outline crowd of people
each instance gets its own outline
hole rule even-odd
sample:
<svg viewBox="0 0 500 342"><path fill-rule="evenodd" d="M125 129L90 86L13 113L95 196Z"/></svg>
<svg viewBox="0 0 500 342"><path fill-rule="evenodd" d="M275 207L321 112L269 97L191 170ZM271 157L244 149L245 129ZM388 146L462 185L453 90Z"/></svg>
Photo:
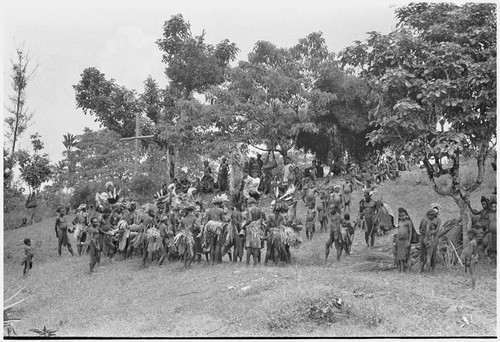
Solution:
<svg viewBox="0 0 500 342"><path fill-rule="evenodd" d="M123 259L131 258L135 253L141 254L144 266L156 259L161 266L164 262L182 259L187 267L194 261L220 262L225 255L235 262L244 260L248 266L252 257L254 266L261 261L261 250L267 246L264 262L291 261L290 247L301 244L300 231L305 228L306 240L312 240L318 226L320 232L328 233L325 245L325 262L328 258L331 247L335 247L338 261L344 252L349 255L356 227L363 230L366 246L374 246L376 233L398 228L393 238L394 263L402 273L411 268L411 244L420 244L421 273L435 268L438 241L437 234L441 226L440 205L434 202L416 229L406 209L399 207L397 218L387 209L391 224L385 230L379 215L385 204L373 199L374 189L378 183L398 176L398 171L389 166L373 172L374 167L368 159L360 168L355 163L340 167L340 177L330 177L338 171L331 167L325 175L323 164L315 161L303 171L286 159L282 175L273 175L271 171L274 167L265 167L259 154L256 159L252 158L243 166L243 177L235 191L229 192L229 165L226 158L222 159L216 183L208 162L204 162L204 175L198 186L175 180L172 184L162 187L153 197L155 202L138 208L136 201L122 198L121 191L110 182L106 183L106 191L96 195L96 205L80 204L73 220L69 219L69 208L59 207L54 231L58 240L58 254L62 255L62 247L66 246L70 254L75 255L68 234L74 233L78 255L90 254L89 266L91 273L104 255L113 262L118 254ZM467 270L473 275L478 255L483 254L492 261L496 261L496 195L490 199L482 197L482 210L471 209L474 217L468 245L463 249L462 260ZM356 219L351 220L352 194L357 190L364 192ZM24 274L31 268L33 257L29 241L25 242ZM297 217L297 204L301 200L306 210L305 217ZM263 207L261 198L272 197L269 208ZM208 197L200 194L217 192Z"/></svg>

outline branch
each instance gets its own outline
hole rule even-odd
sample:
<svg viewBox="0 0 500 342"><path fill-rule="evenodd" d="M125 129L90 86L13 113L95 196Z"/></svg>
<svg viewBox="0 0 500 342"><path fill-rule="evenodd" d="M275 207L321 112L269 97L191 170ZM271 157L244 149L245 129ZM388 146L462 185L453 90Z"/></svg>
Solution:
<svg viewBox="0 0 500 342"><path fill-rule="evenodd" d="M254 145L252 144L254 143L249 143L249 145L250 145L256 149L263 151L268 152L274 151L274 149L265 149L258 147Z"/></svg>

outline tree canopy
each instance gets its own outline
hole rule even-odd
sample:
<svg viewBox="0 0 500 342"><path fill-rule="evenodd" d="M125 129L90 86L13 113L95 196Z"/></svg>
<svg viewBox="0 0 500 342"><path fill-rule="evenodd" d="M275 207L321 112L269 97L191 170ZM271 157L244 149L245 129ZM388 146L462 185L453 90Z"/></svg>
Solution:
<svg viewBox="0 0 500 342"><path fill-rule="evenodd" d="M452 184L446 189L434 186L438 193L453 197L461 209L464 231L470 227L470 212L467 205L470 193L479 187L483 180L485 169L485 161L491 146L496 145L496 6L492 4L466 4L461 6L450 3L419 3L405 6L395 10L398 21L397 29L387 35L371 32L365 42L358 41L341 53L342 64L356 67L367 81L375 99L375 105L370 114L375 129L367 135L372 144L388 144L397 150L409 152L422 157L431 181L448 172L452 177ZM477 158L478 172L475 182L468 184L461 182L459 175L460 155L471 153ZM439 161L445 155L454 160L451 169L444 169ZM429 162L430 157L435 157L437 167L432 167Z"/></svg>

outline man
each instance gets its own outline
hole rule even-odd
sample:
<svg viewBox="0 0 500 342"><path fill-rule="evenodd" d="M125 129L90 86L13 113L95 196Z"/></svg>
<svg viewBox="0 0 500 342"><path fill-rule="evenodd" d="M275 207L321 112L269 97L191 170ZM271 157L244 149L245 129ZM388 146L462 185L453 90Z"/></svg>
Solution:
<svg viewBox="0 0 500 342"><path fill-rule="evenodd" d="M330 249L334 243L337 253L337 261L339 261L342 253L341 234L341 223L340 208L334 205L331 209L328 221L329 233L329 238L325 246L325 264L329 255Z"/></svg>
<svg viewBox="0 0 500 342"><path fill-rule="evenodd" d="M69 252L70 252L73 257L74 255L69 239L68 235L69 223L66 214L66 210L63 206L57 209L59 216L56 220L55 225L55 232L58 239L58 253L60 257L62 253L62 246L67 246Z"/></svg>
<svg viewBox="0 0 500 342"><path fill-rule="evenodd" d="M82 252L87 236L87 228L89 224L89 217L87 211L86 204L81 204L77 209L77 213L75 218L72 223L75 225L75 236L77 241L77 245L78 255L81 256Z"/></svg>
<svg viewBox="0 0 500 342"><path fill-rule="evenodd" d="M247 203L248 203L248 208L246 214L246 222L243 226L242 229L245 235L245 247L247 251L247 255L246 259L247 265L248 267L250 262L250 257L253 256L253 266L255 267L258 261L260 263L260 249L263 248L263 223L266 219L264 212L257 206L257 202L254 198L250 198Z"/></svg>
<svg viewBox="0 0 500 342"><path fill-rule="evenodd" d="M261 154L257 154L256 164L257 164L259 171L259 177L263 176L262 175L262 170L264 163L261 158L262 157Z"/></svg>
<svg viewBox="0 0 500 342"><path fill-rule="evenodd" d="M373 223L373 217L375 213L375 202L372 198L372 193L370 189L364 189L364 198L360 202L359 216L364 218L365 237L365 241L368 247L374 245L375 237L375 231Z"/></svg>
<svg viewBox="0 0 500 342"><path fill-rule="evenodd" d="M203 190L203 193L211 193L215 190L213 188L214 182L214 180L212 176L212 171L210 166L209 165L208 161L204 161L204 174L201 180Z"/></svg>
<svg viewBox="0 0 500 342"><path fill-rule="evenodd" d="M99 244L100 250L106 254L111 261L113 259L115 251L115 247L111 239L111 232L113 228L110 221L111 217L111 212L110 208L104 208L102 215L99 221L97 228L99 231Z"/></svg>
<svg viewBox="0 0 500 342"><path fill-rule="evenodd" d="M425 217L421 220L419 228L421 243L421 268L420 273L423 273L426 268L427 263L428 265L427 270L428 272L431 268L434 272L437 243L437 225L433 221L437 216L436 211L431 209L427 212Z"/></svg>
<svg viewBox="0 0 500 342"><path fill-rule="evenodd" d="M316 165L316 177L319 178L323 178L324 176L324 169L322 164L319 160Z"/></svg>
<svg viewBox="0 0 500 342"><path fill-rule="evenodd" d="M226 157L223 157L222 160L221 164L219 168L218 179L218 183L219 189L222 193L223 192L229 189L228 179L229 173L229 166Z"/></svg>
<svg viewBox="0 0 500 342"><path fill-rule="evenodd" d="M209 248L212 266L216 261L221 263L221 251L222 245L225 241L219 241L219 239L222 235L223 223L224 215L225 215L223 207L223 198L219 196L214 196L213 201L214 207L208 210L205 219L205 223L202 229L201 235L204 242L205 248Z"/></svg>

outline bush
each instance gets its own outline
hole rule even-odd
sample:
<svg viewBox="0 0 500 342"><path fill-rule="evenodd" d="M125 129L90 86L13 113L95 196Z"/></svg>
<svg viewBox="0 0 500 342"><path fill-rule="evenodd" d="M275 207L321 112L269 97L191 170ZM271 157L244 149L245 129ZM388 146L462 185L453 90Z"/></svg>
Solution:
<svg viewBox="0 0 500 342"><path fill-rule="evenodd" d="M97 192L103 191L104 187L104 183L85 181L86 182L81 182L76 185L74 192L70 200L70 206L73 208L77 208L81 203L90 204L94 204L95 200L95 196Z"/></svg>
<svg viewBox="0 0 500 342"><path fill-rule="evenodd" d="M141 203L150 201L154 193L158 190L160 186L156 184L150 176L142 175L134 176L130 183L130 191L135 198Z"/></svg>

